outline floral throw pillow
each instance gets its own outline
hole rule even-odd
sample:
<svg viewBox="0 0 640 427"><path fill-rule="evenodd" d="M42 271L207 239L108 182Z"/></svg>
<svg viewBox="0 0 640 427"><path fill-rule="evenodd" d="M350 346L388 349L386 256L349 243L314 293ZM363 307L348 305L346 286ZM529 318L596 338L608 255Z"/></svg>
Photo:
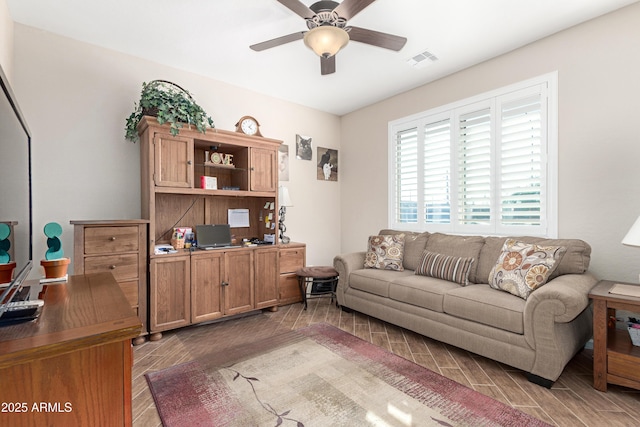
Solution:
<svg viewBox="0 0 640 427"><path fill-rule="evenodd" d="M543 246L525 243L514 239L507 239L504 244L500 255L496 264L491 271L489 277L489 285L493 288L505 291L522 298L526 300L532 292L545 284L552 273L558 265L562 257L566 251L566 247L552 246Z"/></svg>
<svg viewBox="0 0 640 427"><path fill-rule="evenodd" d="M395 235L382 235L370 236L368 244L368 250L365 259L365 268L386 269L399 271L403 271L404 244L405 234L397 234Z"/></svg>

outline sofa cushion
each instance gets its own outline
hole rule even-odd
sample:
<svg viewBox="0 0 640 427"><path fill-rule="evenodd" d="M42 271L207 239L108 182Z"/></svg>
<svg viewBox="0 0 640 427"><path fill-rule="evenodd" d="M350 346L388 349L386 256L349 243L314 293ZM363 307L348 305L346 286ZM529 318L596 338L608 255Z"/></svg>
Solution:
<svg viewBox="0 0 640 427"><path fill-rule="evenodd" d="M477 259L479 258L480 251L484 244L484 237L478 236L471 236L451 235L439 233L434 233L430 235L425 249L431 252L452 256ZM469 282L477 283L476 271L477 269L477 262L474 262L471 266L469 273Z"/></svg>
<svg viewBox="0 0 640 427"><path fill-rule="evenodd" d="M489 284L492 288L502 290L525 299L534 291L545 284L553 271L558 266L559 261L566 251L566 248L559 246L545 246L527 243L513 239L506 239L502 251L496 263L489 276Z"/></svg>
<svg viewBox="0 0 640 427"><path fill-rule="evenodd" d="M400 271L404 270L403 264L404 250L404 234L399 234L395 235L382 235L370 236L368 246L368 250L365 257L364 268L370 268L390 270Z"/></svg>
<svg viewBox="0 0 640 427"><path fill-rule="evenodd" d="M393 280L389 287L389 297L394 300L438 312L443 312L443 303L444 295L451 290L459 287L459 285L449 281L425 276L415 275L398 277Z"/></svg>
<svg viewBox="0 0 640 427"><path fill-rule="evenodd" d="M406 276L413 276L413 271L405 270L401 272L390 270L366 269L352 271L349 277L349 287L384 297L389 298L389 287L391 282L396 279Z"/></svg>
<svg viewBox="0 0 640 427"><path fill-rule="evenodd" d="M415 232L406 232L388 229L382 229L379 234L382 235L386 235L405 234L404 247L404 252L403 265L405 269L414 270L416 269L424 251L430 233L426 232L421 233Z"/></svg>
<svg viewBox="0 0 640 427"><path fill-rule="evenodd" d="M590 263L590 259L591 249L590 245L583 241L578 239L541 239L533 243L545 246L561 246L566 248L566 252L562 257L557 267L549 278L552 279L560 275L569 274L582 274L587 271Z"/></svg>
<svg viewBox="0 0 640 427"><path fill-rule="evenodd" d="M444 297L443 309L445 313L460 318L491 326L519 334L524 334L523 312L526 302L522 299L505 292L501 292L493 289L488 285L480 285L457 287L448 291Z"/></svg>
<svg viewBox="0 0 640 427"><path fill-rule="evenodd" d="M504 244L508 237L497 237L489 236L485 238L485 243L480 253L477 268L477 283L488 284L489 282L489 275L496 263L502 251ZM524 241L524 238L518 238Z"/></svg>
<svg viewBox="0 0 640 427"><path fill-rule="evenodd" d="M468 279L470 268L474 260L473 258L463 258L434 253L425 250L418 266L415 271L415 274L437 278L457 283L466 286L468 283Z"/></svg>
<svg viewBox="0 0 640 427"><path fill-rule="evenodd" d="M555 270L554 270L549 279L550 280L560 275L569 274L582 274L586 272L589 266L590 261L591 247L584 241L577 239L547 239L538 237L524 236L515 239L528 243L535 243L546 246L561 246L568 249ZM477 267L477 283L489 283L489 275L497 260L508 237L485 237L485 243L480 254Z"/></svg>

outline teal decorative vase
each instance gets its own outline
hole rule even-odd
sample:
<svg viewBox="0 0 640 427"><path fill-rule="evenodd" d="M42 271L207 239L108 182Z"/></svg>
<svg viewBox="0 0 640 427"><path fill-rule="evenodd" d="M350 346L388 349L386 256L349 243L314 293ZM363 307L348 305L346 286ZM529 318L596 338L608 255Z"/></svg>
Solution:
<svg viewBox="0 0 640 427"><path fill-rule="evenodd" d="M10 262L11 258L9 252L11 245L11 241L10 243L9 237L11 233L11 229L8 225L4 223L0 223L0 264L6 264Z"/></svg>
<svg viewBox="0 0 640 427"><path fill-rule="evenodd" d="M45 254L45 259L50 260L59 259L64 257L64 252L62 247L62 243L59 237L62 233L62 228L59 223L52 222L45 225L44 229L44 233L47 238L47 243L48 249Z"/></svg>
<svg viewBox="0 0 640 427"><path fill-rule="evenodd" d="M48 249L45 254L45 259L40 262L45 271L45 279L56 279L66 277L68 266L70 262L70 258L64 258L64 252L62 247L62 243L59 237L62 233L62 228L58 223L52 222L45 225L44 229L44 233L47 238L47 243Z"/></svg>

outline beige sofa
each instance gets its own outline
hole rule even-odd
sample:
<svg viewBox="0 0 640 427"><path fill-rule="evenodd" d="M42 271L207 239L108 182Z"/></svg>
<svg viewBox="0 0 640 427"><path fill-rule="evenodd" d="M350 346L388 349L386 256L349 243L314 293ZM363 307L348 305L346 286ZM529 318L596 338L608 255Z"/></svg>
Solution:
<svg viewBox="0 0 640 427"><path fill-rule="evenodd" d="M530 381L548 387L559 377L566 365L592 336L592 313L589 304L588 293L598 280L588 271L591 249L587 243L573 239L550 239L522 237L516 239L529 243L563 246L568 249L546 284L532 292L526 299L492 288L487 284L491 270L498 260L506 238L403 232L392 230L381 230L380 235L405 233L403 271L364 268L366 251L335 256L334 265L338 272L337 301L346 310L354 310L402 327L440 341L526 371ZM440 254L475 258L469 271L469 285L465 286L445 280L413 274L425 250Z"/></svg>

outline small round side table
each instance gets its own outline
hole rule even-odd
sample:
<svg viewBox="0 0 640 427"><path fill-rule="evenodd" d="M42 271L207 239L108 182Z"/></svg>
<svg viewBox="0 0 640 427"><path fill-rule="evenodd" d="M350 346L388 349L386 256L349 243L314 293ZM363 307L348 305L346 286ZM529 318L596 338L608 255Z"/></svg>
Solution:
<svg viewBox="0 0 640 427"><path fill-rule="evenodd" d="M305 267L297 270L295 273L297 275L305 310L307 309L307 300L311 298L331 297L331 303L336 296L335 293L338 281L338 273L333 267L325 266L315 266L313 267ZM312 285L310 291L308 291L308 285ZM336 297L336 306L338 305Z"/></svg>

